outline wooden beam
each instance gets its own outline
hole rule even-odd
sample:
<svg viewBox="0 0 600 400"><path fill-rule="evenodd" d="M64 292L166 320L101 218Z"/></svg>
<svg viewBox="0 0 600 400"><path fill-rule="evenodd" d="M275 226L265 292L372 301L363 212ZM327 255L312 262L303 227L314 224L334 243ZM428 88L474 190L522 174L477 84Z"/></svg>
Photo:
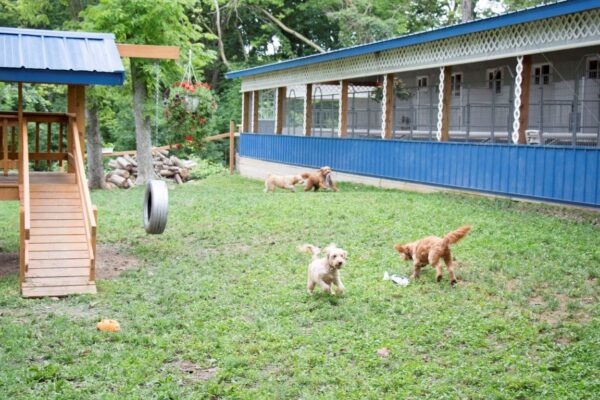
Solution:
<svg viewBox="0 0 600 400"><path fill-rule="evenodd" d="M312 112L313 90L313 84L306 84L306 93L304 101L304 119L303 124L304 132L304 136L311 136L312 132Z"/></svg>
<svg viewBox="0 0 600 400"><path fill-rule="evenodd" d="M9 136L8 127L8 123L7 119L3 120L2 134L2 138L3 160L3 174L4 176L8 176L9 165L8 154L8 134Z"/></svg>
<svg viewBox="0 0 600 400"><path fill-rule="evenodd" d="M252 111L252 133L258 133L259 129L259 112L260 94L260 90L259 92L258 90L253 92Z"/></svg>
<svg viewBox="0 0 600 400"><path fill-rule="evenodd" d="M392 126L393 126L394 102L394 74L392 73L386 75L384 84L385 86L384 90L385 96L382 100L382 105L386 105L385 106L383 111L385 112L382 119L383 123L382 132L382 139L391 139L393 131Z"/></svg>
<svg viewBox="0 0 600 400"><path fill-rule="evenodd" d="M275 134L281 134L283 130L285 115L285 102L287 91L287 87L278 87L277 90L276 109L275 113L276 117L275 122Z"/></svg>
<svg viewBox="0 0 600 400"><path fill-rule="evenodd" d="M156 59L163 59L178 60L180 56L180 52L179 47L175 46L140 45L130 44L117 44L117 48L121 57Z"/></svg>
<svg viewBox="0 0 600 400"><path fill-rule="evenodd" d="M68 85L68 112L75 115L77 127L79 134L79 140L82 147L83 156L85 157L85 107L85 86L81 85ZM72 154L73 152L71 132L67 132L67 151ZM69 166L68 172L72 173L75 172L70 164Z"/></svg>
<svg viewBox="0 0 600 400"><path fill-rule="evenodd" d="M442 103L443 105L441 123L441 141L448 141L449 139L450 112L452 92L451 81L452 67L447 65L444 69L444 83L443 98Z"/></svg>
<svg viewBox="0 0 600 400"><path fill-rule="evenodd" d="M338 136L341 137L346 137L348 133L348 96L349 80L343 80L339 82L340 86L340 90L339 113Z"/></svg>
<svg viewBox="0 0 600 400"><path fill-rule="evenodd" d="M241 131L244 133L248 133L250 130L250 97L251 93L249 92L244 92L242 96L242 126Z"/></svg>
<svg viewBox="0 0 600 400"><path fill-rule="evenodd" d="M525 132L528 128L529 116L530 86L531 88L531 78L532 58L530 54L523 57L523 65L521 89L521 100L519 121L520 125L518 133L518 144L526 144L526 137Z"/></svg>
<svg viewBox="0 0 600 400"><path fill-rule="evenodd" d="M231 176L234 172L235 160L235 125L233 120L230 120L229 137L229 171Z"/></svg>
<svg viewBox="0 0 600 400"><path fill-rule="evenodd" d="M18 98L17 111L18 119L19 141L21 147L23 144L21 139L23 136L21 131L22 131L24 125L23 114L23 92L22 83L18 83ZM19 167L19 184L23 184L23 172L21 167L23 163L18 163ZM13 134L12 146L15 150L15 139Z"/></svg>

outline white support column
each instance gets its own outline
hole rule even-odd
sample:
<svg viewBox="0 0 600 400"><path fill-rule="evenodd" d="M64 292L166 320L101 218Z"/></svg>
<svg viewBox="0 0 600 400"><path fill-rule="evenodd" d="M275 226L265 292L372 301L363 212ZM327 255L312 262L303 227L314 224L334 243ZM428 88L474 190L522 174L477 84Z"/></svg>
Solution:
<svg viewBox="0 0 600 400"><path fill-rule="evenodd" d="M381 135L382 139L388 139L392 138L392 131L394 107L394 73L390 74L385 74L383 79L382 108Z"/></svg>

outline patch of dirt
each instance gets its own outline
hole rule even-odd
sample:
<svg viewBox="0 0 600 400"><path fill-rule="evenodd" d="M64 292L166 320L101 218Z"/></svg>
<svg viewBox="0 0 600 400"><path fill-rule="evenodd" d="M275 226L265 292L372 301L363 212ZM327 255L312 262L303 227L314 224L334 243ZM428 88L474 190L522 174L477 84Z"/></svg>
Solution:
<svg viewBox="0 0 600 400"><path fill-rule="evenodd" d="M18 275L19 271L19 253L0 253L0 278L11 275Z"/></svg>
<svg viewBox="0 0 600 400"><path fill-rule="evenodd" d="M570 321L585 322L589 320L589 315L582 311L572 315L567 309L567 305L570 299L567 295L559 294L561 293L553 295L558 302L558 307L554 310L547 310L543 311L539 314L539 318L541 321L549 323L551 325L555 325L562 321ZM529 305L537 307L545 307L546 303L541 296L537 295L529 298Z"/></svg>
<svg viewBox="0 0 600 400"><path fill-rule="evenodd" d="M118 246L106 244L97 244L96 279L113 279L117 277L127 270L139 267L139 260ZM14 275L18 275L19 271L19 253L0 253L0 278L5 276Z"/></svg>
<svg viewBox="0 0 600 400"><path fill-rule="evenodd" d="M565 337L560 337L555 340L555 343L565 345L569 345L571 342L571 340Z"/></svg>
<svg viewBox="0 0 600 400"><path fill-rule="evenodd" d="M592 211L582 210L573 208L573 209L556 206L544 206L535 206L535 211L541 214L554 217L562 220L580 223L589 223L595 227L600 228L600 218L596 212ZM520 211L524 211L531 210L530 205L525 203L523 204L518 204L516 208Z"/></svg>
<svg viewBox="0 0 600 400"><path fill-rule="evenodd" d="M216 374L219 367L213 366L206 368L201 368L195 364L191 362L187 361L176 361L171 364L181 371L185 375L191 379L195 381L206 381L212 379Z"/></svg>
<svg viewBox="0 0 600 400"><path fill-rule="evenodd" d="M515 279L511 279L506 281L506 288L508 292L514 292L516 288L518 285L518 281Z"/></svg>
<svg viewBox="0 0 600 400"><path fill-rule="evenodd" d="M104 244L98 244L97 247L96 275L97 279L113 279L117 277L127 270L137 268L139 267L139 260L120 247L114 245Z"/></svg>

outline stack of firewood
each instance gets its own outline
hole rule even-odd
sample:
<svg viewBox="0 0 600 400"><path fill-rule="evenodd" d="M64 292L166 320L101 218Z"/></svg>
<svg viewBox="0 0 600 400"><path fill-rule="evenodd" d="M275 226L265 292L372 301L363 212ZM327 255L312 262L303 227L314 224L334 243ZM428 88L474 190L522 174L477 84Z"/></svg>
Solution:
<svg viewBox="0 0 600 400"><path fill-rule="evenodd" d="M153 153L153 162L155 173L161 177L171 179L180 184L188 180L190 176L190 170L196 166L196 162L189 160L183 160L173 155L169 156L168 150L155 150ZM136 159L128 155L123 155L109 161L108 164L110 171L105 177L106 183L108 188L129 188L135 186L135 182L137 177L138 167Z"/></svg>

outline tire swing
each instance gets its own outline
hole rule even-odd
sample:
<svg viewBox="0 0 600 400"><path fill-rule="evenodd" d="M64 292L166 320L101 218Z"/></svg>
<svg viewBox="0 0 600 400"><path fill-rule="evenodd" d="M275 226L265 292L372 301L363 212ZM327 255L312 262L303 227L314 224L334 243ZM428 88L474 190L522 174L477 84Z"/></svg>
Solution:
<svg viewBox="0 0 600 400"><path fill-rule="evenodd" d="M168 189L165 181L158 180L151 180L147 183L146 188L144 202L144 227L147 233L152 234L162 234L166 228L168 212Z"/></svg>
<svg viewBox="0 0 600 400"><path fill-rule="evenodd" d="M165 181L159 180L149 180L146 186L144 201L143 219L145 231L149 234L162 234L166 228L168 213L168 189ZM155 66L156 74L155 103L155 140L158 140L159 128L159 120L158 116L159 112L159 97L160 75L160 64L157 62Z"/></svg>

